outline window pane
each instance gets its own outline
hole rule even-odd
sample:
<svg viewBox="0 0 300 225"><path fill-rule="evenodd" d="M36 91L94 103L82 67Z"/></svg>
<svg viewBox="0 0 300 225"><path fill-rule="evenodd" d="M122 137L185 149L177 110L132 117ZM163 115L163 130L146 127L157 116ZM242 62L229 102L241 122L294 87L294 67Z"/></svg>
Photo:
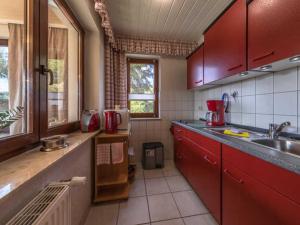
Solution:
<svg viewBox="0 0 300 225"><path fill-rule="evenodd" d="M154 101L130 101L130 112L133 113L154 113Z"/></svg>
<svg viewBox="0 0 300 225"><path fill-rule="evenodd" d="M54 0L48 0L48 6L49 23L48 32L48 67L53 71L54 77L54 84L48 86L48 119L49 127L56 126L79 120L79 44L79 33L69 20L67 17Z"/></svg>
<svg viewBox="0 0 300 225"><path fill-rule="evenodd" d="M130 93L133 94L154 94L154 64L132 64L134 63L130 64Z"/></svg>
<svg viewBox="0 0 300 225"><path fill-rule="evenodd" d="M28 94L31 89L32 83L32 77L31 73L32 69L29 66L30 57L29 52L30 46L25 45L29 42L28 34L25 31L30 29L26 29L25 18L25 3L28 1L22 0L17 0L16 4L9 0L1 0L0 3L0 138L5 138L11 136L23 134L32 132L32 96Z"/></svg>

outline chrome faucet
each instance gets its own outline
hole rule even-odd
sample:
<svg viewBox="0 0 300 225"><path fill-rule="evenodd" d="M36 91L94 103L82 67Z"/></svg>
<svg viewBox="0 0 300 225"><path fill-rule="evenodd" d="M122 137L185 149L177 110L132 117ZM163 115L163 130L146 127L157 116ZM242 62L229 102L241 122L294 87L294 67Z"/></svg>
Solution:
<svg viewBox="0 0 300 225"><path fill-rule="evenodd" d="M279 125L272 123L269 124L269 137L273 139L279 138L278 137L279 135L285 127L290 126L291 126L291 123L288 121L285 122Z"/></svg>

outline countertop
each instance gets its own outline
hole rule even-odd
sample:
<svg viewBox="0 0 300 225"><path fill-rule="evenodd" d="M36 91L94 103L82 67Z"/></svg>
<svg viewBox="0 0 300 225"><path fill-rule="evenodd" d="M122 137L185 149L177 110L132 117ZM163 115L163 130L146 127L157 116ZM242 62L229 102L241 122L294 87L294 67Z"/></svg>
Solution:
<svg viewBox="0 0 300 225"><path fill-rule="evenodd" d="M199 121L190 121L189 124L185 124L179 121L172 121L173 124L176 124L207 137L215 140L223 144L225 144L241 151L248 154L261 159L278 166L300 175L300 157L295 156L281 152L277 150L273 150L267 147L243 140L229 136L224 135L216 133L203 128L207 128L205 122Z"/></svg>
<svg viewBox="0 0 300 225"><path fill-rule="evenodd" d="M38 147L12 158L7 160L0 163L0 201L5 197L10 194L19 187L50 166L54 163L73 151L78 147L99 133L98 131L91 133L82 133L79 131L70 134L67 140L69 142L69 146L63 149L50 152L41 152L40 150L41 146Z"/></svg>

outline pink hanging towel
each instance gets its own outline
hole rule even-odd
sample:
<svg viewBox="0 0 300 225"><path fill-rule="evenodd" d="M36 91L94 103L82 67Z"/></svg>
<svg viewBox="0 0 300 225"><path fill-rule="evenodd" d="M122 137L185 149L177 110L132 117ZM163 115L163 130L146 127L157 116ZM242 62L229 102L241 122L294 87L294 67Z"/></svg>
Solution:
<svg viewBox="0 0 300 225"><path fill-rule="evenodd" d="M111 163L110 148L110 144L98 144L97 147L97 165L105 164L109 164Z"/></svg>
<svg viewBox="0 0 300 225"><path fill-rule="evenodd" d="M117 164L122 163L124 159L123 148L123 143L113 143L111 144L112 156L112 162L113 164Z"/></svg>

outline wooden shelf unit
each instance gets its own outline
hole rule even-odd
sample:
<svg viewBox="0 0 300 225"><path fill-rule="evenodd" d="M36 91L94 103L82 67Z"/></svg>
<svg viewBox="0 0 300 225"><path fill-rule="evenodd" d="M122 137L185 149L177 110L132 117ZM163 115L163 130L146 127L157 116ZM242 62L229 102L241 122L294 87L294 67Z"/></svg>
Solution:
<svg viewBox="0 0 300 225"><path fill-rule="evenodd" d="M99 135L95 137L94 166L95 164L95 187L94 191L95 195L94 198L94 202L100 202L118 200L123 200L128 198L129 187L128 182L128 149L129 131L120 131L119 133L113 134L100 133ZM102 164L98 165L97 158L97 145L102 144L111 144L114 143L123 143L123 162L118 164Z"/></svg>

